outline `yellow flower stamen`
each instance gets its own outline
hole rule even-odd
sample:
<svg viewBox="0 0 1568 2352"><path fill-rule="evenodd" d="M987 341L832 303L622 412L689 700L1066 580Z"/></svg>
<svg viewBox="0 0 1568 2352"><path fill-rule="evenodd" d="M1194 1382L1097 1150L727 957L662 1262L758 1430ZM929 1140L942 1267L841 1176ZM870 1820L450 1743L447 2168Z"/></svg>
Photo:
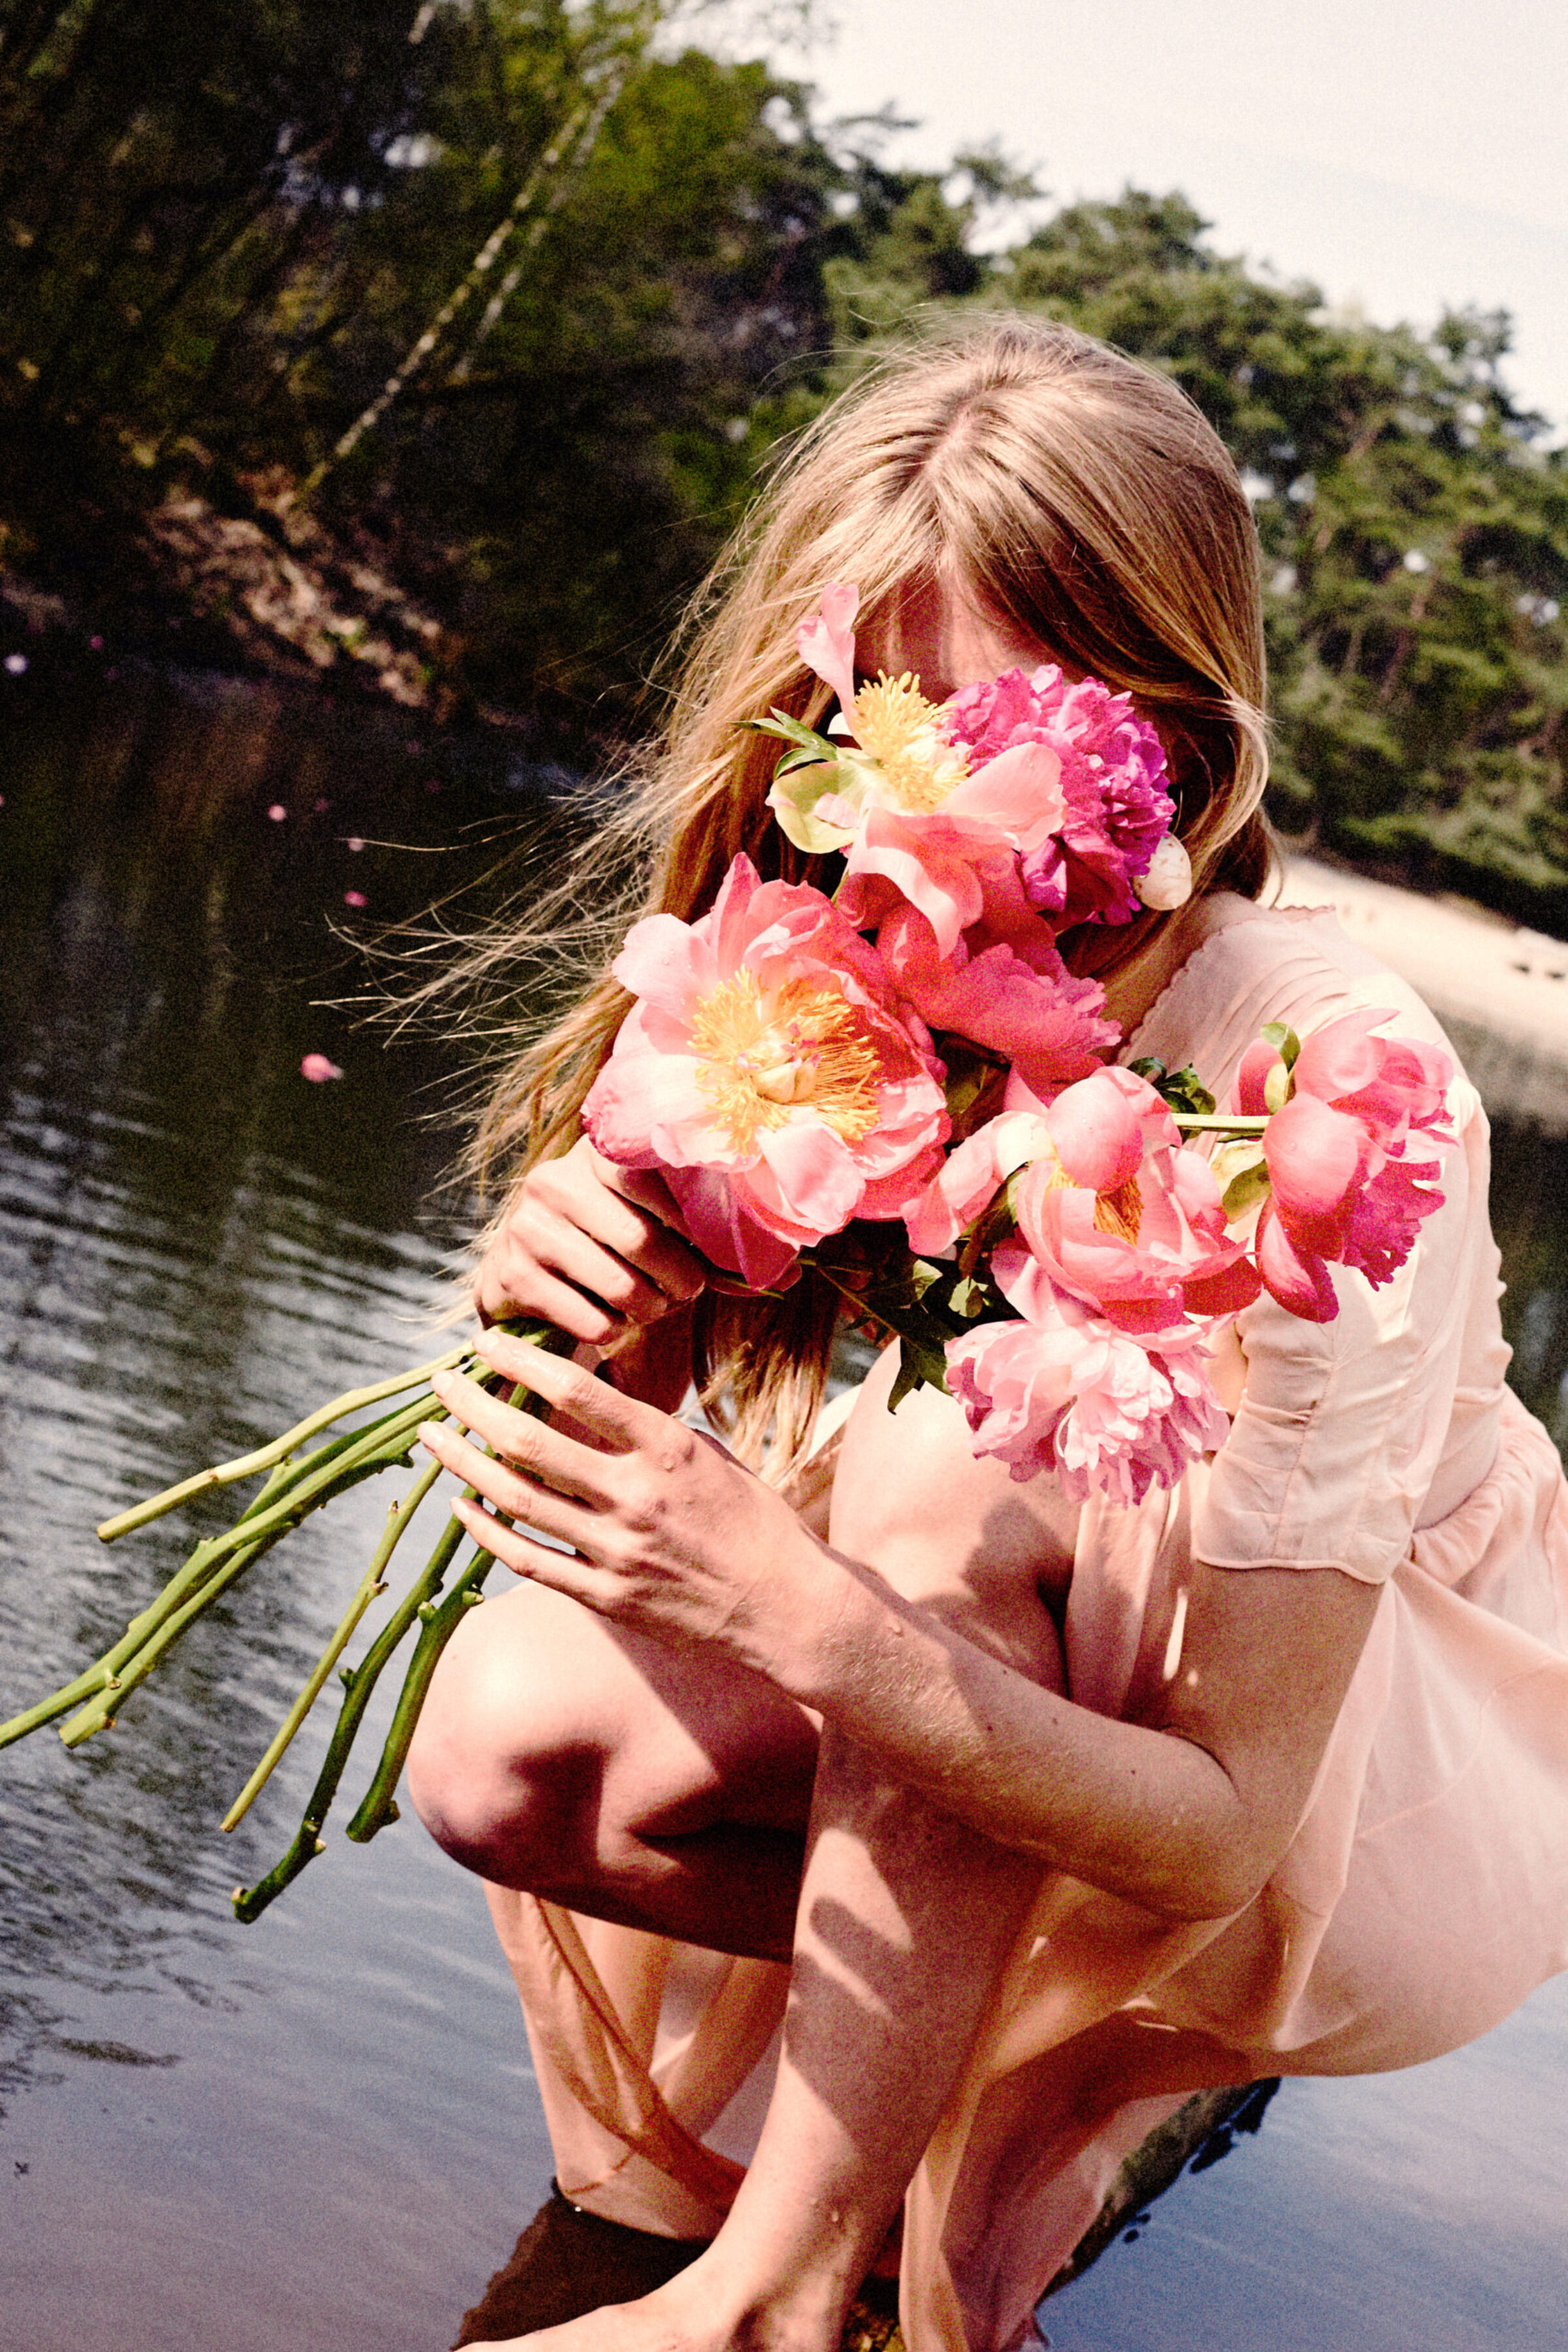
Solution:
<svg viewBox="0 0 1568 2352"><path fill-rule="evenodd" d="M1138 1184L1134 1177L1113 1190L1096 1194L1092 1223L1095 1229L1135 1246L1141 1224L1143 1203Z"/></svg>
<svg viewBox="0 0 1568 2352"><path fill-rule="evenodd" d="M852 720L858 743L883 771L883 787L889 803L909 813L924 813L939 807L969 772L967 751L961 745L948 744L936 729L939 709L923 695L913 674L906 671L895 679L883 673L857 692Z"/></svg>
<svg viewBox="0 0 1568 2352"><path fill-rule="evenodd" d="M702 1063L695 1080L735 1150L752 1152L759 1134L784 1125L803 1106L848 1142L858 1141L877 1125L881 1059L852 1004L831 988L795 979L764 994L754 972L744 970L704 997L692 1017L692 1043Z"/></svg>
<svg viewBox="0 0 1568 2352"><path fill-rule="evenodd" d="M1132 1178L1120 1186L1094 1195L1093 1229L1136 1246L1142 1220L1143 1202L1136 1178ZM1046 1191L1081 1190L1058 1160L1046 1183Z"/></svg>

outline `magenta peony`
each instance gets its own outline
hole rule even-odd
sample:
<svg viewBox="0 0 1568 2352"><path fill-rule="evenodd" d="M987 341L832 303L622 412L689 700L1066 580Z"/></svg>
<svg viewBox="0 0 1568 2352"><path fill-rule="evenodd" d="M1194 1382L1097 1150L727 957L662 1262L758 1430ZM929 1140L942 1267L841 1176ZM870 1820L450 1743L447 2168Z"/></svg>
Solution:
<svg viewBox="0 0 1568 2352"><path fill-rule="evenodd" d="M900 1003L876 950L854 934L824 895L806 886L762 881L744 856L734 860L711 911L693 925L662 914L635 924L612 970L636 1000L584 1105L583 1123L596 1148L621 1165L663 1170L696 1244L716 1265L739 1272L752 1287L772 1287L800 1248L840 1231L852 1217L900 1218L937 1165L948 1129L939 1064L921 1018Z"/></svg>
<svg viewBox="0 0 1568 2352"><path fill-rule="evenodd" d="M993 1252L992 1273L1021 1319L982 1324L947 1345L948 1384L965 1409L977 1453L1003 1459L1016 1481L1051 1473L1069 1501L1082 1504L1092 1491L1124 1507L1140 1503L1153 1486L1171 1486L1193 1460L1220 1445L1230 1426L1207 1379L1201 1325L1176 1323L1144 1343L1117 1328L1079 1300L1058 1290L1034 1258L1014 1243Z"/></svg>
<svg viewBox="0 0 1568 2352"><path fill-rule="evenodd" d="M1030 741L1046 746L1059 758L1064 810L1059 831L1023 856L1023 881L1030 901L1058 930L1086 921L1123 923L1135 917L1140 904L1134 885L1146 874L1176 812L1166 789L1166 755L1156 730L1134 713L1130 698L1092 677L1069 685L1059 667L1047 665L1028 675L1017 667L988 682L969 686L942 708L945 730L977 764Z"/></svg>

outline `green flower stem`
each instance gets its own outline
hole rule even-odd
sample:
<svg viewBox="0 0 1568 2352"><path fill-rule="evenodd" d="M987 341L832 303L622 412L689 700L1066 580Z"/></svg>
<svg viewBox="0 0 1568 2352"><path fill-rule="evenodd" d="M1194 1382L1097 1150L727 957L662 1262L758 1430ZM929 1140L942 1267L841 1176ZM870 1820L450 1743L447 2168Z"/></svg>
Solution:
<svg viewBox="0 0 1568 2352"><path fill-rule="evenodd" d="M76 1748L98 1731L112 1727L123 1698L146 1678L159 1660L194 1620L216 1601L259 1557L289 1530L286 1522L257 1540L231 1553L215 1574L187 1601L183 1608L165 1618L157 1633L61 1727L59 1737L68 1749Z"/></svg>
<svg viewBox="0 0 1568 2352"><path fill-rule="evenodd" d="M307 1515L368 1476L409 1459L413 1433L422 1420L444 1418L444 1409L428 1393L360 1430L344 1433L301 1459L278 1463L260 1493L228 1530L196 1546L183 1565L105 1654L81 1675L0 1728L1 1748L95 1696L106 1703L84 1710L62 1734L70 1747L110 1723L120 1694L146 1677L140 1660L152 1644L152 1663L235 1579L225 1566L238 1552L242 1570ZM174 1631L166 1641L161 1636L172 1621Z"/></svg>
<svg viewBox="0 0 1568 2352"><path fill-rule="evenodd" d="M236 1887L232 1900L237 1919L251 1924L324 1847L320 1834L361 1720L381 1672L426 1601L434 1598L465 1533L460 1522L452 1518L441 1536L422 1575L398 1605L357 1667L341 1670L346 1694L318 1778L308 1801L300 1829L279 1862L252 1888Z"/></svg>
<svg viewBox="0 0 1568 2352"><path fill-rule="evenodd" d="M424 1570L399 1603L357 1667L342 1669L346 1696L298 1831L279 1862L251 1888L236 1887L232 1899L237 1919L253 1923L324 1848L321 1832L376 1681L410 1627L435 1600L466 1530L452 1517L436 1544ZM557 1354L571 1354L576 1341L544 1326L524 1327L517 1334ZM398 1714L403 1724L399 1771L423 1693L423 1689L407 1710L400 1700ZM398 1816L389 1795L381 1818L361 1832L361 1840ZM463 1572L465 1586L482 1560L486 1570L492 1559L484 1552ZM510 1394L528 1410L527 1393L518 1388ZM377 1779L387 1767L392 1743L390 1738Z"/></svg>
<svg viewBox="0 0 1568 2352"><path fill-rule="evenodd" d="M224 1832L232 1832L243 1818L302 1726L332 1670L372 1601L386 1590L384 1573L394 1549L419 1507L441 1474L442 1465L433 1461L421 1475L407 1496L389 1506L386 1527L352 1600L290 1710L221 1824Z"/></svg>
<svg viewBox="0 0 1568 2352"><path fill-rule="evenodd" d="M356 1411L428 1382L434 1371L455 1367L473 1352L467 1342L432 1360L379 1383L346 1392L266 1446L196 1474L129 1510L106 1519L96 1531L105 1544L167 1513L183 1502L214 1486L236 1483L272 1466L297 1451L308 1438Z"/></svg>
<svg viewBox="0 0 1568 2352"><path fill-rule="evenodd" d="M372 1780L345 1833L354 1843L366 1843L399 1817L394 1796L423 1704L439 1657L467 1609L481 1601L483 1584L496 1562L493 1555L478 1547L457 1581L438 1606L433 1593L416 1611L422 1628L394 1712L393 1719ZM542 1415L549 1411L545 1402L519 1386L513 1388L508 1402L528 1414ZM570 1354L576 1343L567 1335L551 1332L538 1341L549 1353ZM462 1524L455 1518L449 1524L449 1533L460 1539ZM465 1489L465 1499L476 1499L473 1487Z"/></svg>
<svg viewBox="0 0 1568 2352"><path fill-rule="evenodd" d="M312 1511L357 1483L396 1463L407 1463L413 1432L421 1420L444 1416L428 1395L370 1428L337 1438L278 1476L227 1531L197 1546L183 1567L87 1675L3 1729L0 1744L57 1716L85 1696L90 1701L61 1731L66 1746L74 1747L112 1721L120 1694L137 1685L179 1635L232 1583L238 1573Z"/></svg>
<svg viewBox="0 0 1568 2352"><path fill-rule="evenodd" d="M492 1554L478 1548L451 1591L437 1605L433 1596L416 1611L422 1626L396 1706L392 1724L369 1789L344 1832L354 1843L365 1843L400 1817L395 1796L418 1717L441 1654L465 1612L483 1599L482 1583L497 1563ZM455 1517L451 1528L459 1537L465 1531Z"/></svg>
<svg viewBox="0 0 1568 2352"><path fill-rule="evenodd" d="M4 1748L79 1705L106 1687L117 1688L119 1669L133 1657L182 1595L196 1584L211 1563L207 1546L198 1546L189 1561L151 1605L131 1622L118 1641L88 1668L37 1704L0 1726L0 1748ZM238 1524L255 1517L300 1475L298 1465L286 1463L277 1466Z"/></svg>

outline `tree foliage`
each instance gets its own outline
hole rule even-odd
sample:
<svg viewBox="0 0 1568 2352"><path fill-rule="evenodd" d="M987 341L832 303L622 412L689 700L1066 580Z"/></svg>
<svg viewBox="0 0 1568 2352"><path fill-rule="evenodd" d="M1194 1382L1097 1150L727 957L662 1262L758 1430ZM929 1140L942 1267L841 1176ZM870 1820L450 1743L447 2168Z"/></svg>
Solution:
<svg viewBox="0 0 1568 2352"><path fill-rule="evenodd" d="M1354 859L1464 888L1559 924L1567 916L1568 463L1506 389L1507 319L1458 314L1427 335L1326 312L1313 287L1283 285L1215 250L1185 199L1136 193L1060 209L1005 251L988 251L1006 207L1034 193L993 152L959 156L946 173L892 170L879 124L821 126L808 90L687 42L703 26L665 0L239 0L218 11L178 0L0 0L0 406L5 425L0 512L23 559L42 565L79 513L176 498L187 488L277 532L304 511L438 615L458 698L542 713L581 734L637 723L640 685L685 596L743 508L758 460L895 333L999 304L1072 321L1173 373L1216 424L1245 471L1263 545L1277 729L1274 811L1288 830Z"/></svg>

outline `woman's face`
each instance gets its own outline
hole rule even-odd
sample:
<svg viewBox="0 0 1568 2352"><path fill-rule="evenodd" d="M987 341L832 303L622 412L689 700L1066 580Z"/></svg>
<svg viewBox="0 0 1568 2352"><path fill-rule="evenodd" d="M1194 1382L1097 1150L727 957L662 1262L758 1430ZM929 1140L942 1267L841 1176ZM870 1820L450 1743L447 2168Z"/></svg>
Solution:
<svg viewBox="0 0 1568 2352"><path fill-rule="evenodd" d="M939 703L967 685L992 679L1013 667L1029 671L1058 658L1050 648L1030 637L1018 635L980 612L958 590L930 583L904 593L885 625L866 629L857 642L858 667L868 675L914 673L928 700ZM1075 681L1079 674L1063 663L1067 677Z"/></svg>

